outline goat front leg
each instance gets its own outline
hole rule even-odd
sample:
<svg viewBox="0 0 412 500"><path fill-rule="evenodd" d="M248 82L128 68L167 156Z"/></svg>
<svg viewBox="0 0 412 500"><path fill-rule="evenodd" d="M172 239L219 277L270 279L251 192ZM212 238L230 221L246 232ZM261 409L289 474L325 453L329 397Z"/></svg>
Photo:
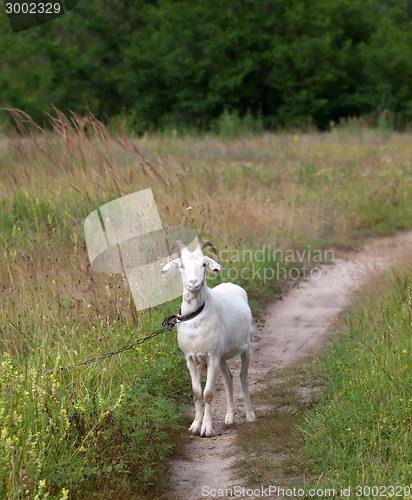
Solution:
<svg viewBox="0 0 412 500"><path fill-rule="evenodd" d="M214 435L211 412L211 403L213 398L213 394L217 378L219 374L219 360L212 357L209 360L207 368L207 378L204 392L205 410L201 430L201 436L210 437Z"/></svg>
<svg viewBox="0 0 412 500"><path fill-rule="evenodd" d="M201 374L199 370L196 367L192 359L188 357L187 361L187 365L191 376L192 384L192 389L194 401L195 409L195 418L189 429L193 434L200 434L202 423L203 414L202 401Z"/></svg>

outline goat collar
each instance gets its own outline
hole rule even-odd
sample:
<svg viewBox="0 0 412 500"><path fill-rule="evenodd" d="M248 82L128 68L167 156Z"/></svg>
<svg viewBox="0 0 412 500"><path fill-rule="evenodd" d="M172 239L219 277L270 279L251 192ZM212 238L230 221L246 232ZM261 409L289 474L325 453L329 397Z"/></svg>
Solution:
<svg viewBox="0 0 412 500"><path fill-rule="evenodd" d="M199 315L203 310L205 306L205 301L198 309L193 312L190 313L185 315L181 315L181 308L179 309L179 313L177 316L177 322L187 321L192 319Z"/></svg>

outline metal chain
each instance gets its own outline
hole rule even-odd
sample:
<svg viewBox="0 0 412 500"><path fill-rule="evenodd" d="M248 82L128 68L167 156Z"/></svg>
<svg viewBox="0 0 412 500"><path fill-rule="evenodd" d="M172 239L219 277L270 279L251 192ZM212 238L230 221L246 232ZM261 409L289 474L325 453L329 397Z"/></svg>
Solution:
<svg viewBox="0 0 412 500"><path fill-rule="evenodd" d="M107 353L101 356L91 358L87 360L68 366L62 366L57 369L58 370L54 369L46 371L46 374L57 373L55 372L62 371L72 369L76 367L88 365L113 356L130 349L137 345L141 344L165 331L171 332L173 328L179 320L177 314L173 314L165 318L162 322L162 328L159 329L149 334L145 337L139 338L134 342L130 344L124 346L116 350Z"/></svg>

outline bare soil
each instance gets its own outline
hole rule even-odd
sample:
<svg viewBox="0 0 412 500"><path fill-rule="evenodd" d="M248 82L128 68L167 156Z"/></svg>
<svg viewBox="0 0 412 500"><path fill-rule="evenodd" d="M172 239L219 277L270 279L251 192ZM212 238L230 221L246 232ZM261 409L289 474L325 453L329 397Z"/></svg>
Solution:
<svg viewBox="0 0 412 500"><path fill-rule="evenodd" d="M250 371L250 385L253 403L253 393L263 389L267 381L268 373L274 369L282 369L299 362L323 349L329 342L331 322L350 304L352 293L364 283L372 274L389 268L395 262L401 259L406 250L412 246L412 232L405 232L395 236L366 241L358 252L348 252L336 259L333 264L321 266L321 272L313 279L301 282L287 293L283 299L269 306L263 316L263 320L253 339L253 353ZM236 470L232 467L239 455L234 443L238 426L245 422L239 377L239 361L233 360L230 364L234 376L236 401L238 412L236 416L236 425L229 427L224 424L226 404L223 380L219 376L214 399L214 428L217 434L214 438L191 437L178 455L170 461L170 489L166 498L193 500L205 498L202 494L202 488L229 488L230 486L243 484L242 478L236 475ZM258 418L273 410L267 407L253 406Z"/></svg>

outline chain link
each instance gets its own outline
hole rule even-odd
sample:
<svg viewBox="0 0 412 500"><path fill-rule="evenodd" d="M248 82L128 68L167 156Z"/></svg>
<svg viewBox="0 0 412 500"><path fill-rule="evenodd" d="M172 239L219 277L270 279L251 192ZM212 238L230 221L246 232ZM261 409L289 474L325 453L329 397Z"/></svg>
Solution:
<svg viewBox="0 0 412 500"><path fill-rule="evenodd" d="M94 357L84 361L77 363L73 365L66 366L62 366L57 369L47 370L45 374L49 374L63 371L75 368L76 367L84 366L106 359L130 349L137 345L141 344L165 331L171 332L173 327L175 326L178 321L178 316L176 313L165 318L162 322L162 328L159 329L149 334L145 337L139 338L134 342L126 345L116 350L107 353L101 356Z"/></svg>

